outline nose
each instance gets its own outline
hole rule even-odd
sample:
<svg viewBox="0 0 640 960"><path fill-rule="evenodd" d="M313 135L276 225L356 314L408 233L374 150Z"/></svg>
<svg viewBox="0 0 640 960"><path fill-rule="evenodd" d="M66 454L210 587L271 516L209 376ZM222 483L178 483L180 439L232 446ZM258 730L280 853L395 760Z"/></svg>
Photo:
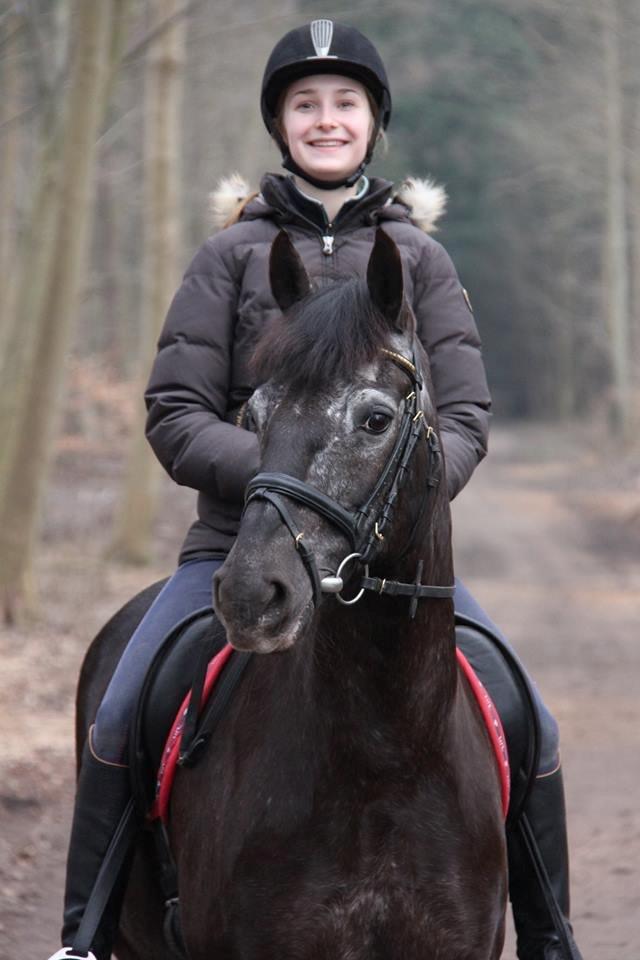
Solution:
<svg viewBox="0 0 640 960"><path fill-rule="evenodd" d="M226 564L213 575L213 597L214 607L220 619L228 625L232 623L244 628L261 620L265 623L278 621L287 605L289 592L284 581L277 576L255 571L249 576L235 576L232 569L225 569Z"/></svg>
<svg viewBox="0 0 640 960"><path fill-rule="evenodd" d="M321 129L325 130L330 129L335 129L338 125L338 124L334 117L331 106L322 106L321 112L317 120L317 126Z"/></svg>

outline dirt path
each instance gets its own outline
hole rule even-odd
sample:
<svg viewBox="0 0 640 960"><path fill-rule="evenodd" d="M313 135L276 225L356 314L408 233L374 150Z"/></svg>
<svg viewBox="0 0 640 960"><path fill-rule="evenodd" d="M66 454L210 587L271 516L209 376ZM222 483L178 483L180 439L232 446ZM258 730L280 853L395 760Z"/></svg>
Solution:
<svg viewBox="0 0 640 960"><path fill-rule="evenodd" d="M454 510L457 569L520 652L559 723L568 803L573 882L573 919L585 960L638 960L640 956L640 701L637 682L640 677L640 474L625 476L602 463L602 455L583 456L569 438L532 428L524 431L496 433L490 460L480 468Z"/></svg>
<svg viewBox="0 0 640 960"><path fill-rule="evenodd" d="M578 436L537 428L495 431L491 457L456 503L454 512L457 571L521 652L560 723L567 785L573 870L573 916L585 960L640 960L640 723L638 622L640 609L640 465L608 465L606 457L582 453ZM190 511L182 492L167 487L173 520L161 529L159 560L153 570L133 571L101 561L113 496L102 464L94 463L94 472L81 476L75 463L60 464L57 485L50 498L46 541L39 572L47 613L31 630L5 631L0 637L0 734L3 746L0 762L0 959L43 960L56 948L73 777L73 691L79 663L89 638L118 605L139 588L171 568L177 539ZM79 538L97 508L104 533L81 550ZM513 946L509 942L503 960L513 960Z"/></svg>

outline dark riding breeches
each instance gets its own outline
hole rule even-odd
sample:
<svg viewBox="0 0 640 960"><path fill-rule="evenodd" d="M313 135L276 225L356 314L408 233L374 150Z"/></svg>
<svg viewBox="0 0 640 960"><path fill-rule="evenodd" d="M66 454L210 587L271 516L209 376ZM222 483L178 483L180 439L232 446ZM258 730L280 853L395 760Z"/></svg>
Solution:
<svg viewBox="0 0 640 960"><path fill-rule="evenodd" d="M212 576L222 563L218 558L189 561L181 565L163 587L133 634L117 666L98 711L92 737L92 747L98 757L112 763L121 764L126 762L128 732L133 712L146 674L155 654L166 636L198 611L209 609L211 605ZM558 733L557 724L542 700L536 687L532 685L537 702L541 732L539 775L551 772L558 765ZM513 650L463 584L456 581L455 611L484 624L490 631L499 635L504 643ZM491 678L480 676L486 686L491 694Z"/></svg>
<svg viewBox="0 0 640 960"><path fill-rule="evenodd" d="M147 672L156 653L166 636L199 610L210 610L212 599L212 576L224 561L204 559L188 561L180 565L158 594L129 640L111 680L98 710L92 736L92 747L98 757L112 763L126 763L129 726Z"/></svg>

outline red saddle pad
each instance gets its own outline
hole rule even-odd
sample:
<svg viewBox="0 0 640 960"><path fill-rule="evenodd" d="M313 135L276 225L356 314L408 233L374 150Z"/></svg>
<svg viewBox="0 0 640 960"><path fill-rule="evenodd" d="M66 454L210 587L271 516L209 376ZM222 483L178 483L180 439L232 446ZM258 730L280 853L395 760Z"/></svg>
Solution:
<svg viewBox="0 0 640 960"><path fill-rule="evenodd" d="M508 810L510 789L510 775L508 755L504 731L497 711L487 691L460 650L456 651L459 665L470 685L482 713L495 754L500 775L502 808L505 818ZM157 778L155 802L150 814L151 819L161 818L166 824L168 817L170 796L178 760L183 726L190 699L190 693L185 697L172 726L162 756ZM209 664L202 695L202 706L206 703L233 650L232 646L227 644L214 657Z"/></svg>

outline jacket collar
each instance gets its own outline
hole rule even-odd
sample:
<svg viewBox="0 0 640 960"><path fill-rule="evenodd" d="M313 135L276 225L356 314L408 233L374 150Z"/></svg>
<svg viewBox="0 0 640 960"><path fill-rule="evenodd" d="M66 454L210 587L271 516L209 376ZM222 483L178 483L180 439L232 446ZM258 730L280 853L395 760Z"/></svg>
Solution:
<svg viewBox="0 0 640 960"><path fill-rule="evenodd" d="M325 229L328 223L326 212L322 204L303 194L295 185L291 177L278 174L267 174L262 178L260 199L264 202L260 212L256 202L245 210L245 214L253 215L272 216L280 222L310 222L319 229ZM353 227L374 222L374 213L390 200L394 184L381 178L371 178L367 192L363 196L351 198L345 203L334 220L334 225L342 227L348 225Z"/></svg>

